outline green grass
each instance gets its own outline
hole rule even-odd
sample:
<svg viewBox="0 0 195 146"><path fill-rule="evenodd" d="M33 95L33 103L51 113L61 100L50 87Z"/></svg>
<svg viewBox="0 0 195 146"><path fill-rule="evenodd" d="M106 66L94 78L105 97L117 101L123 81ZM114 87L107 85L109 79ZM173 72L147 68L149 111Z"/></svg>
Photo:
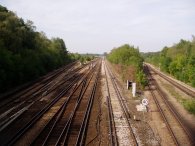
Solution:
<svg viewBox="0 0 195 146"><path fill-rule="evenodd" d="M195 100L193 99L189 100L183 100L182 104L186 110L187 110L191 113L195 115Z"/></svg>
<svg viewBox="0 0 195 146"><path fill-rule="evenodd" d="M186 99L184 98L173 89L171 85L167 84L166 85L163 83L164 86L172 96L176 98L178 102L182 104L185 109L190 113L195 115L195 99Z"/></svg>

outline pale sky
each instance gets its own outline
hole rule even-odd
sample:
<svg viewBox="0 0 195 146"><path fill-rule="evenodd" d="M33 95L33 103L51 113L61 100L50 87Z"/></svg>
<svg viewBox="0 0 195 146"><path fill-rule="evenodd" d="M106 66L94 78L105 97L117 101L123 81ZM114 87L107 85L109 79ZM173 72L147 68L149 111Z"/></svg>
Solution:
<svg viewBox="0 0 195 146"><path fill-rule="evenodd" d="M159 51L165 46L171 46L175 43L178 43L182 39L191 40L191 36L195 34L195 0L0 0L0 4L7 7L8 9L17 13L17 15L25 20L32 20L37 28L37 31L44 31L49 38L54 37L59 37L63 39L67 47L70 52L87 53L99 53L108 52L115 47L118 47L124 44L134 45L135 47L139 47L140 51L145 52Z"/></svg>

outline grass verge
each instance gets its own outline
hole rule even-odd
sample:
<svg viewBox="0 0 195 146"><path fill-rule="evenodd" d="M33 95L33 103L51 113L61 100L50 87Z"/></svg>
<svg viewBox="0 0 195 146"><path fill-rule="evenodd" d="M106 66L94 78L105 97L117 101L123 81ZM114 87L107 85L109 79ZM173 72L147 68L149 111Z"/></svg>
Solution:
<svg viewBox="0 0 195 146"><path fill-rule="evenodd" d="M162 83L167 91L174 97L176 98L179 103L181 103L184 108L190 113L195 115L195 99L187 99L182 96L178 93L176 92L174 88L172 88L172 86L168 84L164 85L166 84Z"/></svg>

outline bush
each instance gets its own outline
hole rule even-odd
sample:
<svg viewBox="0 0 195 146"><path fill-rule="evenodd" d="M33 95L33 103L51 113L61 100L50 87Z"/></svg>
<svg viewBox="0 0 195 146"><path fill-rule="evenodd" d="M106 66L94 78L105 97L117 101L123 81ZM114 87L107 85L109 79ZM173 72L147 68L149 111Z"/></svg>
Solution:
<svg viewBox="0 0 195 146"><path fill-rule="evenodd" d="M190 112L191 113L195 115L195 100L191 99L193 100L184 100L183 102L184 108Z"/></svg>
<svg viewBox="0 0 195 146"><path fill-rule="evenodd" d="M132 76L136 78L133 78L128 80L133 80L139 83L137 84L143 87L147 84L147 80L142 70L143 68L143 59L140 53L138 48L134 48L134 46L131 46L127 44L122 46L121 47L115 48L107 55L107 58L111 63L118 64L122 65L122 78L125 79L125 74L128 74L128 72L127 72L129 69L130 68L134 70L136 70L132 72L136 74ZM129 73L131 73L130 71Z"/></svg>

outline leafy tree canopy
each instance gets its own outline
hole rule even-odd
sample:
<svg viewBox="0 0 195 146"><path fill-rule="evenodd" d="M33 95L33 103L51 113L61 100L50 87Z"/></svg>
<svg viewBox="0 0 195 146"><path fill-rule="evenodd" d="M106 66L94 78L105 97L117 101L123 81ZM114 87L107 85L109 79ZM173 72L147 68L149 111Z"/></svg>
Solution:
<svg viewBox="0 0 195 146"><path fill-rule="evenodd" d="M162 51L154 53L147 53L143 55L146 61L151 63L159 67L160 67L160 69L168 73L169 73L178 79L185 82L190 84L195 87L195 41L194 36L191 37L193 37L192 41L188 41L181 39L179 43L172 45L174 46L168 47L164 47L162 50Z"/></svg>
<svg viewBox="0 0 195 146"><path fill-rule="evenodd" d="M9 11L4 7L0 5L0 92L4 92L9 89L24 83L32 80L38 77L71 61L70 55L69 55L65 44L63 40L59 38L55 38L49 39L46 36L43 32L37 32L33 22L29 20L26 22L21 18L20 18L15 14L13 12Z"/></svg>
<svg viewBox="0 0 195 146"><path fill-rule="evenodd" d="M134 47L127 44L124 45L119 47L112 50L111 51L107 56L107 58L111 63L123 65L123 72L125 72L126 73L127 68L131 68L131 72L128 72L127 70L127 73L132 74L134 74L131 80L136 80L140 85L144 86L148 83L147 82L145 75L142 70L143 64L143 59L140 53L139 54L139 49Z"/></svg>

